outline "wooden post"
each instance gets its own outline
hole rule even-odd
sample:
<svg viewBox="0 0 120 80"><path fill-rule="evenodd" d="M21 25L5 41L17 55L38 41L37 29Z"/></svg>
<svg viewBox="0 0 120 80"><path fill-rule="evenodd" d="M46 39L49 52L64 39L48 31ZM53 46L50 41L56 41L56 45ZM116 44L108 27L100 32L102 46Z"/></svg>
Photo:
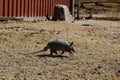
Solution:
<svg viewBox="0 0 120 80"><path fill-rule="evenodd" d="M75 16L74 13L74 8L75 0L71 0L72 6L72 16L74 17Z"/></svg>
<svg viewBox="0 0 120 80"><path fill-rule="evenodd" d="M80 9L80 0L77 0L77 18L79 21L80 17L80 13L79 15Z"/></svg>

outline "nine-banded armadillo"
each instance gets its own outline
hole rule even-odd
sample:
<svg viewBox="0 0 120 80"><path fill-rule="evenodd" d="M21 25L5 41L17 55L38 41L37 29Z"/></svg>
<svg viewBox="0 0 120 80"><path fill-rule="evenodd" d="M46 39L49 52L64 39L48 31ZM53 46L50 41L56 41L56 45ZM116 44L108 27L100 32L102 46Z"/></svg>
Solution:
<svg viewBox="0 0 120 80"><path fill-rule="evenodd" d="M50 54L52 57L54 52L55 53L57 54L56 50L57 51L62 51L62 53L60 55L64 53L65 52L69 52L70 53L75 52L74 48L72 47L73 43L74 42L69 43L69 42L62 39L55 39L55 40L48 42L47 46L42 50L39 52L46 51L49 49L50 49Z"/></svg>

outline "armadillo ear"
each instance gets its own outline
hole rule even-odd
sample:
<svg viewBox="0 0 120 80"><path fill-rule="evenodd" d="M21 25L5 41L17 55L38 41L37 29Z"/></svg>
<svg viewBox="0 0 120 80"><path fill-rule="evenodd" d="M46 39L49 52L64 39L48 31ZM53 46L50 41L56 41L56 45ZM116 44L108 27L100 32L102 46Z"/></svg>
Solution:
<svg viewBox="0 0 120 80"><path fill-rule="evenodd" d="M73 42L71 42L70 45L71 47L73 44Z"/></svg>

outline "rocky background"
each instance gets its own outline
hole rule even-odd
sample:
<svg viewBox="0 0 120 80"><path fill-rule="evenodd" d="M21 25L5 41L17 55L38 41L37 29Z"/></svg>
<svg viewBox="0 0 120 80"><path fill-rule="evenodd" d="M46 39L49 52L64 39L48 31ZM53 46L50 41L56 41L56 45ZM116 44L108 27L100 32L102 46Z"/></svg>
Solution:
<svg viewBox="0 0 120 80"><path fill-rule="evenodd" d="M89 16L91 14L93 15L91 16L95 19L100 19L115 20L120 20L120 0L80 0L81 5L80 8L81 16L80 14L81 18ZM76 1L77 3L77 0ZM76 5L77 7L77 4Z"/></svg>

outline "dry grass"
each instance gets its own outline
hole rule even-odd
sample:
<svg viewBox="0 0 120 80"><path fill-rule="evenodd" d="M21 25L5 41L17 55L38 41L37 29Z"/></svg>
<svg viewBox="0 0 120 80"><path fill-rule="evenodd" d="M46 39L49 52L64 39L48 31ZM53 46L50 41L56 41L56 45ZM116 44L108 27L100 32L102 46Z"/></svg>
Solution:
<svg viewBox="0 0 120 80"><path fill-rule="evenodd" d="M43 22L31 23L33 22L14 23L0 24L0 76L0 80L98 80L119 80L120 78L120 25L119 27L120 23L119 21L113 22L115 21L98 21L93 20L89 21L75 21L74 23L58 22ZM49 51L40 53L33 54L29 54L34 51L40 50L45 46L48 41L55 39L56 38L62 38L69 41L73 41L76 52L72 55L69 55L69 53L66 53L61 56L57 56L51 57L49 55Z"/></svg>
<svg viewBox="0 0 120 80"><path fill-rule="evenodd" d="M99 14L94 14L93 17L93 19L98 20L107 20L116 21L120 21L120 14L118 13L116 13L112 12L114 13L110 12L106 14L102 13L104 14L101 14L97 15Z"/></svg>

